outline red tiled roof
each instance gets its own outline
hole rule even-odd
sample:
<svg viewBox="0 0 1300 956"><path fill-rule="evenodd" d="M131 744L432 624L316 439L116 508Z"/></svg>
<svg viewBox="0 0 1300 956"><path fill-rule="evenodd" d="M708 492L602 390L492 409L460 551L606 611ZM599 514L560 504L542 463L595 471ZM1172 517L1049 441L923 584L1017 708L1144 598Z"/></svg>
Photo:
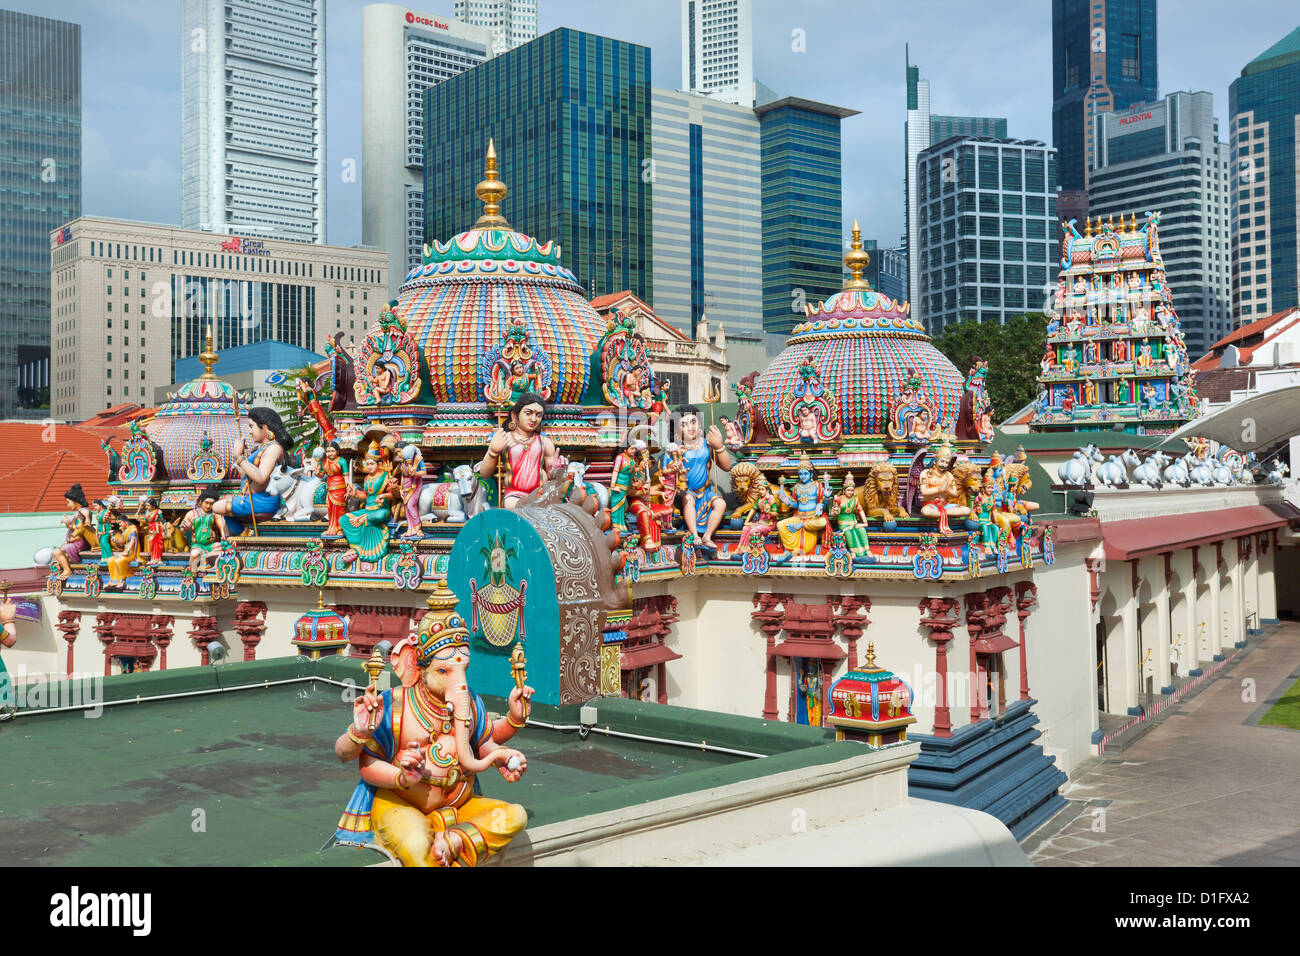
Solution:
<svg viewBox="0 0 1300 956"><path fill-rule="evenodd" d="M1254 321L1233 331L1211 346L1211 352L1215 349L1229 345L1258 333L1263 332L1282 318L1294 310L1286 309L1272 315Z"/></svg>
<svg viewBox="0 0 1300 956"><path fill-rule="evenodd" d="M1147 556L1206 544L1286 526L1300 515L1292 505L1283 501L1277 504L1244 506L1196 514L1194 521L1181 514L1103 522L1102 534L1106 557L1111 560L1131 560Z"/></svg>
<svg viewBox="0 0 1300 956"><path fill-rule="evenodd" d="M604 313L612 311L615 305L630 299L657 325L676 338L686 341L690 341L689 337L680 330L658 316L650 306L629 290L625 290L621 292L607 294L591 300L590 304L599 313Z"/></svg>
<svg viewBox="0 0 1300 956"><path fill-rule="evenodd" d="M1192 363L1192 368L1201 371L1220 368L1223 355L1229 345L1237 345L1241 353L1241 361L1248 364L1255 349L1288 329L1300 321L1300 312L1294 309L1287 309L1254 321L1233 331L1214 344L1206 354ZM1262 336L1262 340L1250 347L1239 344L1256 335ZM1288 315L1293 316L1293 320L1270 334L1271 329L1282 322Z"/></svg>
<svg viewBox="0 0 1300 956"><path fill-rule="evenodd" d="M157 410L153 408L146 408L133 403L122 403L110 407L85 420L81 424L85 426L98 427L109 427L124 426L133 420L152 417Z"/></svg>
<svg viewBox="0 0 1300 956"><path fill-rule="evenodd" d="M75 425L45 424L38 422L0 422L0 447L16 453L0 466L0 486L3 490L5 510L11 512L61 511L65 509L64 494L74 484L80 483L88 499L101 498L109 495L107 459L100 445L102 439L112 437L118 439L118 447L128 436L126 429Z"/></svg>

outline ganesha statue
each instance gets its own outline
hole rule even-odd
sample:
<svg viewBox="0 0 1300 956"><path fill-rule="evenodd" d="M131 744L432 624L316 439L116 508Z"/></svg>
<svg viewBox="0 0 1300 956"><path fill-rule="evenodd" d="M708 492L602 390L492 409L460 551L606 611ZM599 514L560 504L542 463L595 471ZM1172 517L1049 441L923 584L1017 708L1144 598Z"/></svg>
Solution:
<svg viewBox="0 0 1300 956"><path fill-rule="evenodd" d="M505 745L526 723L533 689L525 686L522 653L517 649L512 665L516 685L509 698L507 715L490 722L483 700L469 687L470 633L455 611L456 597L442 581L428 600L429 608L417 631L392 648L390 661L401 686L380 692L375 683L383 661L372 657L371 684L354 705L352 723L334 746L340 761L359 760L361 778L339 822L334 838L339 844L375 845L406 866L475 866L501 851L527 825L524 807L483 796L477 776L495 768L507 782L516 783L528 768L523 754Z"/></svg>

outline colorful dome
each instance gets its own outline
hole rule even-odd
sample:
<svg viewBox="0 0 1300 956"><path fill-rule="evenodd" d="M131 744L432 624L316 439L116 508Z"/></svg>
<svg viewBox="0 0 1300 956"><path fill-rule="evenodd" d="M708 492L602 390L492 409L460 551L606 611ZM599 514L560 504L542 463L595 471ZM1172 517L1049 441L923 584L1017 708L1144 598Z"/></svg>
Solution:
<svg viewBox="0 0 1300 956"><path fill-rule="evenodd" d="M212 348L212 333L210 327L206 336L204 351L197 356L205 371L197 378L182 385L144 426L145 434L161 451L162 465L169 481L219 480L228 476L234 443L247 435L246 416L247 407L234 387L216 377L211 370L219 358ZM216 459L205 470L204 458ZM204 448L204 438L211 440L210 448Z"/></svg>
<svg viewBox="0 0 1300 956"><path fill-rule="evenodd" d="M954 365L932 344L921 323L910 316L910 305L874 291L862 276L868 257L862 247L859 228L855 221L852 247L844 258L851 275L840 292L807 310L806 320L793 328L785 349L757 379L752 396L772 435L779 434L782 398L801 378L800 368L811 362L821 382L837 400L844 435L884 435L891 402L901 394L910 369L915 371L924 384L927 397L937 410L945 432L953 429L964 389L964 378Z"/></svg>
<svg viewBox="0 0 1300 956"><path fill-rule="evenodd" d="M482 402L488 378L480 360L501 344L509 328L527 330L535 349L545 353L552 403L577 404L587 389L589 358L606 326L588 302L575 276L560 264L560 247L511 230L499 209L507 188L496 176L496 153L489 143L486 179L478 184L476 192L485 203L484 212L472 229L426 248L423 264L410 272L400 290L395 311L402 317L424 360L433 397L438 402Z"/></svg>

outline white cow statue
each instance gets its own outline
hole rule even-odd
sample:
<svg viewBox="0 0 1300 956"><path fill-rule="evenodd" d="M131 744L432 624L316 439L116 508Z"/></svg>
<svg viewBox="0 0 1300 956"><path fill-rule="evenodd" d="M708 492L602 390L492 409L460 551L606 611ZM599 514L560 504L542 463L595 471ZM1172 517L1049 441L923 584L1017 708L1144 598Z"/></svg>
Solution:
<svg viewBox="0 0 1300 956"><path fill-rule="evenodd" d="M1084 486L1088 483L1091 476L1093 464L1103 462L1103 457L1095 444L1091 443L1076 450L1072 458L1064 462L1058 469L1058 474L1061 484L1068 485Z"/></svg>
<svg viewBox="0 0 1300 956"><path fill-rule="evenodd" d="M1132 472L1132 481L1159 490L1163 484L1161 477L1162 470L1169 460L1169 456L1162 452L1156 452L1140 463Z"/></svg>
<svg viewBox="0 0 1300 956"><path fill-rule="evenodd" d="M489 507L486 486L480 481L474 469L466 464L456 465L452 472L453 482L426 482L420 491L419 508L422 521L464 522Z"/></svg>
<svg viewBox="0 0 1300 956"><path fill-rule="evenodd" d="M1140 465L1140 459L1132 449L1127 449L1122 455L1109 457L1107 461L1097 466L1095 476L1097 483L1103 487L1128 486L1129 482L1128 468Z"/></svg>

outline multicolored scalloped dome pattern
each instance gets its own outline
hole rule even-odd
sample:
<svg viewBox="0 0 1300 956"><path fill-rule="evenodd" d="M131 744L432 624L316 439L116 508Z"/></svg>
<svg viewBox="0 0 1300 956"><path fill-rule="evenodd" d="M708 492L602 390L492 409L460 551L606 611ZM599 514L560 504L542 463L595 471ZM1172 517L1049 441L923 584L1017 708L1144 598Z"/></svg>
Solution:
<svg viewBox="0 0 1300 956"><path fill-rule="evenodd" d="M497 345L510 320L523 318L536 344L546 351L553 365L551 402L578 403L586 391L590 357L604 329L604 323L588 302L574 275L559 264L559 248L554 242L540 243L525 235L508 230L490 229L465 232L446 243L436 243L427 263L411 271L400 290L396 310L404 319L424 358L434 399L439 402L481 402L484 398L477 371L479 355Z"/></svg>
<svg viewBox="0 0 1300 956"><path fill-rule="evenodd" d="M245 407L238 399L236 389L228 383L217 379L200 377L182 385L158 410L154 418L143 427L150 440L162 451L162 463L168 478L173 481L185 480L189 463L200 450L202 440L205 435L212 440L212 452L227 470L233 457L233 447L236 441L247 435Z"/></svg>
<svg viewBox="0 0 1300 956"><path fill-rule="evenodd" d="M945 430L953 428L964 389L964 378L957 369L931 342L920 323L910 317L910 306L868 289L845 289L809 310L807 320L795 326L784 350L758 378L752 395L772 435L778 431L781 398L799 376L799 368L805 358L811 358L822 382L833 391L838 401L845 435L884 435L891 401L899 395L909 368L916 370L925 382L928 399L938 408Z"/></svg>

